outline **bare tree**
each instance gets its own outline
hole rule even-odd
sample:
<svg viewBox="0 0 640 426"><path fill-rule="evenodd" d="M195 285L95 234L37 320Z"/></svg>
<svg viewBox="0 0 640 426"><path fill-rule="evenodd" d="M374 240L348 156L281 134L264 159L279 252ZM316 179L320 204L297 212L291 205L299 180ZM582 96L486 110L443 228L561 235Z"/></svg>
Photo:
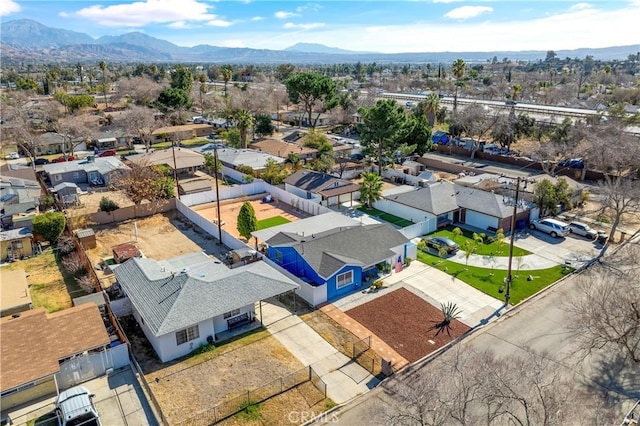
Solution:
<svg viewBox="0 0 640 426"><path fill-rule="evenodd" d="M158 83L151 79L146 77L134 77L126 79L121 79L118 83L118 91L121 96L129 97L133 101L135 105L142 106L147 106L151 104L151 102L157 99L160 93L167 86Z"/></svg>
<svg viewBox="0 0 640 426"><path fill-rule="evenodd" d="M79 275L86 272L85 270L85 266L80 254L76 251L72 251L72 252L66 255L62 260L62 265L66 271L70 274L75 275Z"/></svg>
<svg viewBox="0 0 640 426"><path fill-rule="evenodd" d="M465 134L469 137L473 139L473 145L470 157L474 158L476 152L479 148L483 137L488 134L500 117L497 113L491 113L479 104L474 103L467 106L460 112L454 116L452 126L458 129L457 131Z"/></svg>
<svg viewBox="0 0 640 426"><path fill-rule="evenodd" d="M147 163L142 162L137 164L132 164L130 169L124 170L120 170L113 180L112 185L115 189L124 191L135 205L141 204L143 200L153 201L164 197L163 188L158 183L163 177L162 173L155 168Z"/></svg>
<svg viewBox="0 0 640 426"><path fill-rule="evenodd" d="M130 134L135 135L140 138L143 142L147 151L148 152L153 140L153 131L161 127L165 124L164 120L157 119L154 115L154 110L147 107L137 106L133 106L125 111L115 120L117 125L125 129L126 132Z"/></svg>
<svg viewBox="0 0 640 426"><path fill-rule="evenodd" d="M640 251L637 246L631 248L631 256L635 258L635 268L619 268L613 265L600 264L586 274L581 276L577 294L565 305L570 314L571 321L568 325L573 334L579 340L581 349L587 354L600 350L614 350L623 351L634 363L640 363L640 272L637 267L640 256Z"/></svg>

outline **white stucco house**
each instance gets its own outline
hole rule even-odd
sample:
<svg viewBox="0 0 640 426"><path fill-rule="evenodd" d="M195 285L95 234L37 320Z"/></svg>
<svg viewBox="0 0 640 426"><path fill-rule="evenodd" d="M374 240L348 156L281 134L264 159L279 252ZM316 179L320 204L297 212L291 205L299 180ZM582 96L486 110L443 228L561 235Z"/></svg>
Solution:
<svg viewBox="0 0 640 426"><path fill-rule="evenodd" d="M300 286L265 262L255 262L232 270L201 252L197 252L162 261L143 258L132 258L113 269L117 280L131 304L133 316L163 363L187 355L201 345L218 339L221 333L257 320L254 310L255 303L280 294L295 290Z"/></svg>
<svg viewBox="0 0 640 426"><path fill-rule="evenodd" d="M359 185L353 183L347 180L340 179L327 174L306 169L301 169L283 180L286 191L294 194L302 198L328 207L347 202L352 203L360 198Z"/></svg>

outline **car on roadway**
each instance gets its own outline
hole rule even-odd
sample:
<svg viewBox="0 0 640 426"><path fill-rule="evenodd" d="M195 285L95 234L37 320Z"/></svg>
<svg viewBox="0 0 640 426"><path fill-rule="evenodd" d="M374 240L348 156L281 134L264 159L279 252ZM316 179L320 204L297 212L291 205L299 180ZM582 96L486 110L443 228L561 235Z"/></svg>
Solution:
<svg viewBox="0 0 640 426"><path fill-rule="evenodd" d="M511 106L517 105L517 102L516 101L512 99L509 99L505 101L505 105L513 105Z"/></svg>
<svg viewBox="0 0 640 426"><path fill-rule="evenodd" d="M105 151L104 151L99 154L98 153L98 157L103 157L116 156L117 154L115 150L107 150Z"/></svg>
<svg viewBox="0 0 640 426"><path fill-rule="evenodd" d="M571 234L579 235L588 238L592 240L596 239L598 236L598 231L595 230L588 225L578 221L574 221L569 223L568 227Z"/></svg>
<svg viewBox="0 0 640 426"><path fill-rule="evenodd" d="M50 161L52 163L57 163L69 161L74 161L76 156L70 155L66 156L61 156Z"/></svg>
<svg viewBox="0 0 640 426"><path fill-rule="evenodd" d="M415 106L415 103L411 101L407 101L405 105L406 107L410 108Z"/></svg>
<svg viewBox="0 0 640 426"><path fill-rule="evenodd" d="M447 254L455 254L459 249L459 245L452 240L446 237L440 236L431 236L421 239L424 243L424 247L434 249L440 253L441 249L445 250Z"/></svg>
<svg viewBox="0 0 640 426"><path fill-rule="evenodd" d="M538 230L545 233L549 234L552 238L562 237L566 237L569 233L569 226L567 223L554 219L548 218L534 221L530 223L529 228L533 230Z"/></svg>
<svg viewBox="0 0 640 426"><path fill-rule="evenodd" d="M34 161L30 162L27 163L27 166L38 165L43 165L48 164L50 163L48 159L44 158L36 158Z"/></svg>

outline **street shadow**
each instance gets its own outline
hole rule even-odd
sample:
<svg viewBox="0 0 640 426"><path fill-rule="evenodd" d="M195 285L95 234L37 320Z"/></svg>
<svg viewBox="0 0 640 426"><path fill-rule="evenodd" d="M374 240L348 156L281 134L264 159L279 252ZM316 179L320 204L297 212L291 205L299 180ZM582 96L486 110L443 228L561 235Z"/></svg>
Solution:
<svg viewBox="0 0 640 426"><path fill-rule="evenodd" d="M605 397L615 405L625 400L640 400L640 368L635 363L622 353L616 353L615 355L595 361L592 366L593 371L589 380L584 383L585 387L590 391L594 393L598 393Z"/></svg>

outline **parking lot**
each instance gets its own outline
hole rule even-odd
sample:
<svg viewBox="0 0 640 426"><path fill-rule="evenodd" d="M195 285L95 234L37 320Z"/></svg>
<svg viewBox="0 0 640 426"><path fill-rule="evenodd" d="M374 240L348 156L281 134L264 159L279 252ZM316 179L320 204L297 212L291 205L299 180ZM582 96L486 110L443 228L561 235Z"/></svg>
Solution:
<svg viewBox="0 0 640 426"><path fill-rule="evenodd" d="M88 381L82 384L86 387L95 395L94 402L102 424L110 426L145 425L158 425L146 397L131 368L127 367L116 371L108 375ZM8 414L12 425L21 425L58 426L57 420L53 414L55 408L55 396L14 411Z"/></svg>

